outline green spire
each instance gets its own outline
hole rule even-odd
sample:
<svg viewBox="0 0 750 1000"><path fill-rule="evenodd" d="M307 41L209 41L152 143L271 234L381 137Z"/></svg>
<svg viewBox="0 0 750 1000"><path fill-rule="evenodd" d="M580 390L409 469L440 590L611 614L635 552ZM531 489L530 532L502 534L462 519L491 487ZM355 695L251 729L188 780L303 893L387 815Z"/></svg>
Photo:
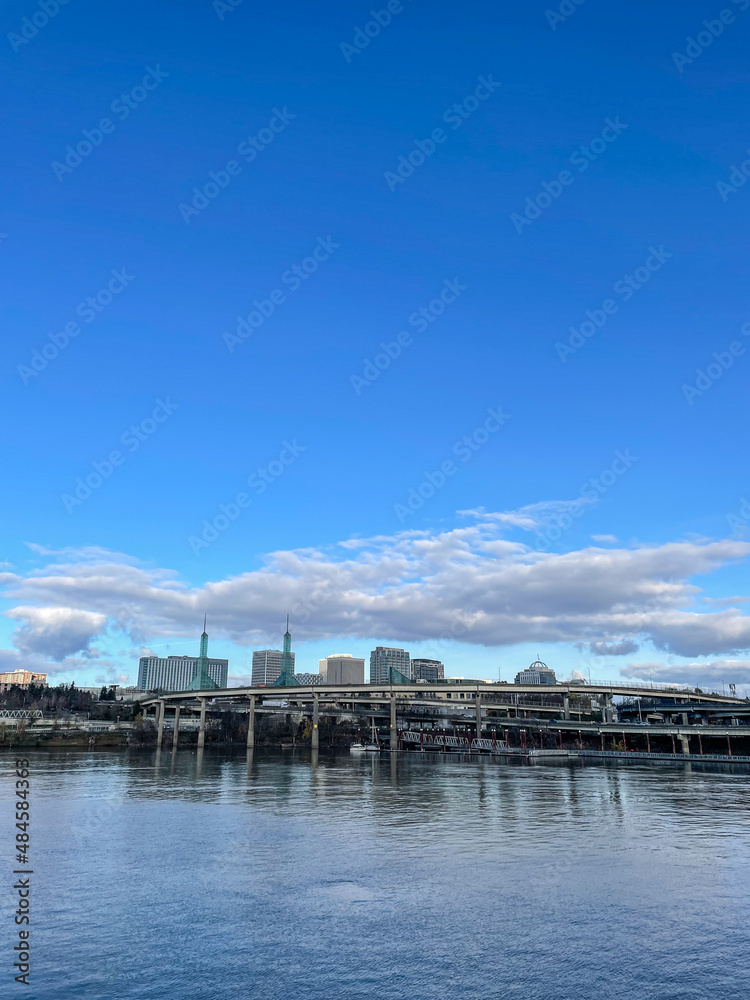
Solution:
<svg viewBox="0 0 750 1000"><path fill-rule="evenodd" d="M287 620L286 631L284 635L281 668L280 674L273 686L299 686L294 674L294 668L291 651L291 635L289 631L289 615L287 615Z"/></svg>
<svg viewBox="0 0 750 1000"><path fill-rule="evenodd" d="M208 635L206 629L206 615L204 615L204 629L201 636L199 656L195 665L193 676L187 690L193 691L218 689L218 684L208 675Z"/></svg>

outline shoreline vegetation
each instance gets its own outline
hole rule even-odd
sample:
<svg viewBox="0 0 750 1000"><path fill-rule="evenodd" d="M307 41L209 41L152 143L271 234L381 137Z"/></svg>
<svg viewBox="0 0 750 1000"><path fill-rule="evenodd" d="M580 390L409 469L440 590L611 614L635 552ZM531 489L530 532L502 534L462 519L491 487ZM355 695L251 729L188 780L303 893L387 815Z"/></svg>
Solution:
<svg viewBox="0 0 750 1000"><path fill-rule="evenodd" d="M150 749L156 747L158 730L154 722L143 717L139 701L117 701L115 688L103 686L98 697L71 684L52 687L34 685L24 688L14 685L0 695L0 708L10 711L41 712L40 719L0 719L0 749L22 748ZM255 746L279 747L311 745L312 724L309 720L295 721L291 715L278 717L257 717L255 729ZM223 711L213 715L206 731L206 746L245 746L247 737L247 719L243 713ZM327 747L345 747L363 735L358 728L331 717L320 717L320 745ZM197 746L197 731L186 726L184 721L179 734L179 747ZM162 749L169 750L172 746L172 729L168 724L163 731Z"/></svg>

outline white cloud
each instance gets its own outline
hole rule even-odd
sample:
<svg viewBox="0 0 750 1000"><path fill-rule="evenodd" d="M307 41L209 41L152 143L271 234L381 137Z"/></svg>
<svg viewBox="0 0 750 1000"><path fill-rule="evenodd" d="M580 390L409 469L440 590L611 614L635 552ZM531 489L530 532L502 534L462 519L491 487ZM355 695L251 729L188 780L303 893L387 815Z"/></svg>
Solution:
<svg viewBox="0 0 750 1000"><path fill-rule="evenodd" d="M733 683L743 685L750 684L750 660L719 660L705 663L695 663L668 665L660 662L654 663L632 663L621 669L620 674L624 677L672 683L684 683L694 686L713 686Z"/></svg>
<svg viewBox="0 0 750 1000"><path fill-rule="evenodd" d="M622 641L609 643L601 641L592 642L588 644L588 648L591 653L596 656L619 655L626 655L636 652L639 648L639 644L631 640L620 640Z"/></svg>
<svg viewBox="0 0 750 1000"><path fill-rule="evenodd" d="M46 656L58 662L70 655L81 653L84 657L93 658L100 655L99 651L90 649L90 642L106 628L107 615L68 607L22 607L3 612L7 617L24 622L14 632L13 641L21 652Z"/></svg>
<svg viewBox="0 0 750 1000"><path fill-rule="evenodd" d="M592 540L599 543L610 544L615 544L617 540L616 536L611 534L595 534L591 536Z"/></svg>
<svg viewBox="0 0 750 1000"><path fill-rule="evenodd" d="M475 523L440 532L414 531L347 541L326 549L282 550L268 554L261 568L194 587L179 579L171 570L151 568L128 557L91 548L78 553L65 549L43 568L9 581L9 594L25 604L7 613L26 622L17 632L22 648L57 657L89 648L90 641L103 630L104 620L130 634L134 647L150 638L193 638L207 610L210 634L247 646L278 642L286 610L291 610L295 640L383 637L401 643L457 637L463 642L489 646L505 646L528 641L580 643L613 656L632 650L634 644L650 640L657 648L690 657L731 653L750 647L750 619L735 608L701 613L691 610L701 590L689 581L750 555L750 544L739 540L707 541L703 539L611 549L593 547L562 554L543 553L501 536L509 523L504 516L477 511Z"/></svg>
<svg viewBox="0 0 750 1000"><path fill-rule="evenodd" d="M517 527L530 531L536 531L550 524L557 524L559 517L566 514L572 509L577 511L594 505L598 502L597 498L581 497L570 501L548 501L530 504L513 511L497 512L489 512L483 507L457 511L458 516L469 517L478 521L484 521L510 527Z"/></svg>

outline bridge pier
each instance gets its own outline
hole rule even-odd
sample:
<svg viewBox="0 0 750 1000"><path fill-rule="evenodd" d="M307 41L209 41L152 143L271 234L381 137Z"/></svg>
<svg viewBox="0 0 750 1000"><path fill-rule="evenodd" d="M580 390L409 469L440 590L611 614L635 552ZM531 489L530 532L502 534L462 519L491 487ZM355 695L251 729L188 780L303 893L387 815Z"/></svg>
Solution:
<svg viewBox="0 0 750 1000"><path fill-rule="evenodd" d="M477 692L475 698L476 728L476 739L480 739L482 735L482 698L481 693Z"/></svg>
<svg viewBox="0 0 750 1000"><path fill-rule="evenodd" d="M569 722L570 718L570 698L569 693L565 692L563 695L563 710L564 720Z"/></svg>
<svg viewBox="0 0 750 1000"><path fill-rule="evenodd" d="M681 752L684 754L690 754L689 737L680 733L678 736L681 746Z"/></svg>
<svg viewBox="0 0 750 1000"><path fill-rule="evenodd" d="M312 735L311 733L311 747L314 751L319 749L319 696L313 693Z"/></svg>
<svg viewBox="0 0 750 1000"><path fill-rule="evenodd" d="M389 742L389 748L393 751L398 749L398 736L396 724L396 696L392 693L390 700L390 719Z"/></svg>
<svg viewBox="0 0 750 1000"><path fill-rule="evenodd" d="M179 725L181 707L178 702L175 706L174 723L172 749L176 750L178 746L179 734Z"/></svg>
<svg viewBox="0 0 750 1000"><path fill-rule="evenodd" d="M157 749L161 750L162 746L165 709L165 702L161 699L158 703L158 724L157 745Z"/></svg>
<svg viewBox="0 0 750 1000"><path fill-rule="evenodd" d="M198 736L198 748L202 749L205 744L205 727L206 705L206 698L200 698L200 722Z"/></svg>
<svg viewBox="0 0 750 1000"><path fill-rule="evenodd" d="M254 731L255 723L255 712L256 700L255 696L250 696L249 700L248 713L247 711L248 721L247 742L246 744L248 749L253 748L255 744L255 735Z"/></svg>

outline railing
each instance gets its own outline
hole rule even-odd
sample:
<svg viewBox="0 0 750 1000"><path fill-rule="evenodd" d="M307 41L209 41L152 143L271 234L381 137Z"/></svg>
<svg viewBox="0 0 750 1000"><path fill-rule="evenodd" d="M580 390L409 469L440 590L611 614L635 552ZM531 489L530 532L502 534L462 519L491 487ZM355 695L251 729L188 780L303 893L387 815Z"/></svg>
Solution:
<svg viewBox="0 0 750 1000"><path fill-rule="evenodd" d="M426 746L434 746L453 747L471 752L473 750L484 750L492 752L505 752L508 744L502 740L486 738L470 739L466 737L449 736L432 732L424 732L409 730L402 731L401 737L404 742Z"/></svg>
<svg viewBox="0 0 750 1000"><path fill-rule="evenodd" d="M580 756L591 756L618 759L658 759L684 761L684 760L697 761L742 762L750 762L750 755L732 755L668 753L632 751L608 751L586 750L572 750L571 753Z"/></svg>
<svg viewBox="0 0 750 1000"><path fill-rule="evenodd" d="M655 689L663 692L696 693L695 687L687 684L666 684L653 681L620 681L614 682L610 679L604 680L590 680L582 679L560 682L565 684L598 687L620 688ZM722 692L701 689L701 693L720 697L736 698L736 695L728 695Z"/></svg>

